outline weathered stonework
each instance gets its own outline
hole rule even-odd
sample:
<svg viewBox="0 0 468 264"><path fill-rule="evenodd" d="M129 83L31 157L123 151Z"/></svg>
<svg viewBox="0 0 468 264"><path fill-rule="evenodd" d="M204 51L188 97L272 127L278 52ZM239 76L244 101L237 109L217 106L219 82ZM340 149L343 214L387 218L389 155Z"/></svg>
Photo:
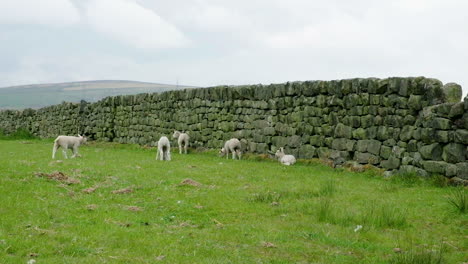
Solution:
<svg viewBox="0 0 468 264"><path fill-rule="evenodd" d="M16 111L8 110L0 111L0 128L7 134L23 128L40 137L49 138L62 134L84 133L94 140L153 145L161 135L169 135L175 130L189 131L193 147L220 148L226 139L233 137L241 139L247 151L263 153L282 147L299 158L319 158L339 160L354 160L362 164L369 163L393 171L397 170L425 175L435 173L467 179L468 153L468 97L460 102L460 86L455 84L444 85L436 79L416 77L415 78L359 79L295 82L282 84L239 86L232 87L224 86L158 93L109 97L95 103L64 103L35 110L31 109Z"/></svg>

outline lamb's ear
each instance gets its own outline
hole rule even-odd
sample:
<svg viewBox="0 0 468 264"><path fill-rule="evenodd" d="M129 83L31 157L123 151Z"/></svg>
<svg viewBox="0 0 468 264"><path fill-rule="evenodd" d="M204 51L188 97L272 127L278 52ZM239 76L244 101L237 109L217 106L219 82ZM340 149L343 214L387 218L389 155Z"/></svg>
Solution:
<svg viewBox="0 0 468 264"><path fill-rule="evenodd" d="M78 135L79 137L83 137L79 134Z"/></svg>

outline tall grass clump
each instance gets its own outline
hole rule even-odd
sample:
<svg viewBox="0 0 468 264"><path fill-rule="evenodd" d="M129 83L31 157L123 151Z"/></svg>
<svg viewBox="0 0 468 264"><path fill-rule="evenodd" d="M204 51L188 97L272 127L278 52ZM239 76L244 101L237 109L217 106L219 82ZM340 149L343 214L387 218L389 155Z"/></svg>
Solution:
<svg viewBox="0 0 468 264"><path fill-rule="evenodd" d="M459 213L465 214L467 211L468 206L467 191L462 187L458 187L460 188L455 188L447 199L448 203Z"/></svg>
<svg viewBox="0 0 468 264"><path fill-rule="evenodd" d="M336 186L336 182L333 180L328 180L321 184L318 191L318 196L331 196L335 193L337 188Z"/></svg>
<svg viewBox="0 0 468 264"><path fill-rule="evenodd" d="M429 249L421 247L423 248L416 249L412 248L408 251L399 253L395 255L389 260L389 264L441 264L445 263L444 258L445 250L443 246L438 250Z"/></svg>
<svg viewBox="0 0 468 264"><path fill-rule="evenodd" d="M385 227L393 228L397 228L406 226L407 224L406 216L402 212L396 208L388 204L382 204L378 205L374 204L371 204L364 215L362 221L367 224L379 228L387 228Z"/></svg>
<svg viewBox="0 0 468 264"><path fill-rule="evenodd" d="M326 198L319 200L318 210L316 211L317 213L317 220L320 222L329 222L334 219L333 218L331 208L331 203L330 199Z"/></svg>

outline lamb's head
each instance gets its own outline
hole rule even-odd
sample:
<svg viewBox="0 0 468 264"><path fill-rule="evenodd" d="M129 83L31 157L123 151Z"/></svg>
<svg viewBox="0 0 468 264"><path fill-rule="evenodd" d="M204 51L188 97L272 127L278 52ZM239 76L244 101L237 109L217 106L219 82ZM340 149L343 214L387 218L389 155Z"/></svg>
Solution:
<svg viewBox="0 0 468 264"><path fill-rule="evenodd" d="M226 149L223 147L219 152L219 156L222 157L226 155Z"/></svg>
<svg viewBox="0 0 468 264"><path fill-rule="evenodd" d="M282 147L278 149L275 154L275 157L279 159L285 155L284 150L284 148Z"/></svg>
<svg viewBox="0 0 468 264"><path fill-rule="evenodd" d="M173 136L174 140L175 139L179 138L180 134L180 132L178 131L174 131Z"/></svg>
<svg viewBox="0 0 468 264"><path fill-rule="evenodd" d="M78 136L80 140L80 144L85 144L87 141L87 137L80 135L79 133Z"/></svg>

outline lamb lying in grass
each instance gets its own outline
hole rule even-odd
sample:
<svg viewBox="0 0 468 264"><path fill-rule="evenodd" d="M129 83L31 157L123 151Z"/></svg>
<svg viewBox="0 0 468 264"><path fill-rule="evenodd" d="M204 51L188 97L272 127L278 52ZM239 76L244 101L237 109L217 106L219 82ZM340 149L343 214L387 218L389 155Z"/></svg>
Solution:
<svg viewBox="0 0 468 264"><path fill-rule="evenodd" d="M189 135L186 133L181 132L177 131L174 131L173 138L177 138L178 139L179 153L180 154L182 154L182 147L184 147L184 151L186 155L187 154L187 150L189 143Z"/></svg>
<svg viewBox="0 0 468 264"><path fill-rule="evenodd" d="M287 166L292 165L296 162L296 158L292 155L286 155L284 152L284 148L281 147L276 151L275 156L282 164L287 165Z"/></svg>
<svg viewBox="0 0 468 264"><path fill-rule="evenodd" d="M79 137L71 136L64 136L62 135L57 137L54 141L53 151L52 155L52 159L56 158L55 157L56 152L58 148L62 147L62 151L65 158L65 159L69 158L67 156L67 151L68 149L72 149L73 153L72 158L75 158L78 154L78 147L83 144L87 142L87 138L80 135L77 136Z"/></svg>
<svg viewBox="0 0 468 264"><path fill-rule="evenodd" d="M170 149L170 143L167 137L163 136L159 139L158 143L158 147L156 156L156 160L165 160L169 161L171 160Z"/></svg>
<svg viewBox="0 0 468 264"><path fill-rule="evenodd" d="M221 157L226 156L226 159L228 159L229 153L230 151L232 154L232 159L235 159L237 154L237 156L240 161L241 157L241 145L240 141L236 138L229 139L231 140L226 141L224 146L219 152Z"/></svg>

